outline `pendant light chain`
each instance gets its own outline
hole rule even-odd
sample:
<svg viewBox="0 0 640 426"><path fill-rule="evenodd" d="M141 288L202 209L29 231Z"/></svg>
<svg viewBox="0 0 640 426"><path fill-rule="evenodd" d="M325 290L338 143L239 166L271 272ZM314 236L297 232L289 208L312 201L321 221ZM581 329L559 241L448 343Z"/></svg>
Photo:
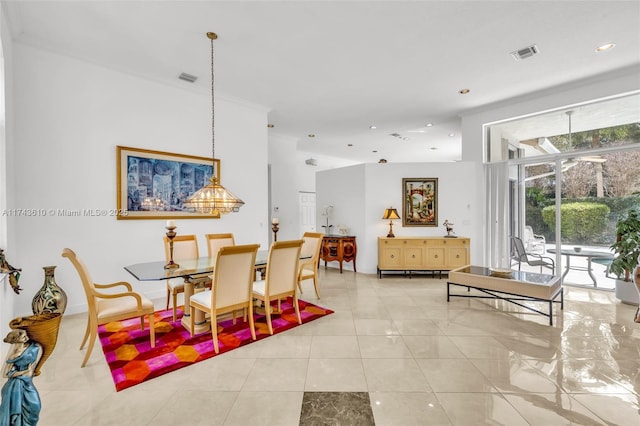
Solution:
<svg viewBox="0 0 640 426"><path fill-rule="evenodd" d="M189 211L202 214L206 214L212 217L219 218L221 214L225 214L239 211L244 202L233 194L220 184L219 179L219 170L214 169L216 165L215 152L215 107L214 84L214 47L213 42L218 36L212 32L208 32L207 35L211 42L211 126L212 168L213 172L209 183L192 194L187 199L182 205Z"/></svg>
<svg viewBox="0 0 640 426"><path fill-rule="evenodd" d="M210 38L211 46L211 113L212 117L211 122L212 144L212 160L215 160L215 106L214 87L214 38ZM215 161L213 165L215 168Z"/></svg>

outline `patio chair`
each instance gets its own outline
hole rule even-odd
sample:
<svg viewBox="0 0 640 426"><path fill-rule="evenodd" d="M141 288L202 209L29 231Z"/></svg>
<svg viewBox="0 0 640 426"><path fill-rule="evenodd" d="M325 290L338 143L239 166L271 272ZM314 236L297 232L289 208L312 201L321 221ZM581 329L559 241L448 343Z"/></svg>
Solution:
<svg viewBox="0 0 640 426"><path fill-rule="evenodd" d="M550 268L552 275L555 271L555 261L550 257L543 256L539 254L527 252L523 241L517 237L511 237L511 259L516 262L518 262L518 271L520 271L523 262L529 265L529 266L540 267L540 273L542 273L544 267Z"/></svg>
<svg viewBox="0 0 640 426"><path fill-rule="evenodd" d="M532 253L540 255L544 255L546 248L546 238L542 235L535 234L531 226L524 226L523 238L523 242L528 253Z"/></svg>

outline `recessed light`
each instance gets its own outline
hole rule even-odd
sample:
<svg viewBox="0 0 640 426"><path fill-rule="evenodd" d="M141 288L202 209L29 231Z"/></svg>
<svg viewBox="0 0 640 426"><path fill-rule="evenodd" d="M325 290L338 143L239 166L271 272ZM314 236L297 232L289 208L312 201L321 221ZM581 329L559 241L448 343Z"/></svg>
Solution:
<svg viewBox="0 0 640 426"><path fill-rule="evenodd" d="M449 133L448 136L450 137L454 137L455 135L455 133Z"/></svg>
<svg viewBox="0 0 640 426"><path fill-rule="evenodd" d="M616 46L616 44L614 43L606 43L601 45L596 48L596 52L601 52L605 51L610 50Z"/></svg>
<svg viewBox="0 0 640 426"><path fill-rule="evenodd" d="M432 147L428 149L432 150L436 150L439 148L435 147Z"/></svg>
<svg viewBox="0 0 640 426"><path fill-rule="evenodd" d="M463 94L467 94L471 91L469 89L465 88L458 91L460 92L458 93Z"/></svg>
<svg viewBox="0 0 640 426"><path fill-rule="evenodd" d="M314 138L315 136L315 134L308 134L309 139L310 138Z"/></svg>
<svg viewBox="0 0 640 426"><path fill-rule="evenodd" d="M373 130L377 129L377 126L373 125L370 125L369 128Z"/></svg>
<svg viewBox="0 0 640 426"><path fill-rule="evenodd" d="M428 123L427 122L426 127L432 127L433 125L433 123Z"/></svg>
<svg viewBox="0 0 640 426"><path fill-rule="evenodd" d="M373 150L372 153L377 153L378 151L377 150Z"/></svg>
<svg viewBox="0 0 640 426"><path fill-rule="evenodd" d="M346 145L349 147L352 147L354 145L350 143Z"/></svg>

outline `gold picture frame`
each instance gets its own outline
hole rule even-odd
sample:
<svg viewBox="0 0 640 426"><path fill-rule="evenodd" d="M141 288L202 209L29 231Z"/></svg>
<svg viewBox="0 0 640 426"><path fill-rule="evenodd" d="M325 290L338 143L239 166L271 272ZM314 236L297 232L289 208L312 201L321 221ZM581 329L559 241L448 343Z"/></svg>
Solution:
<svg viewBox="0 0 640 426"><path fill-rule="evenodd" d="M211 158L129 147L117 146L117 219L141 219L212 218L211 215L190 212L182 209L182 203L194 192L206 185L212 176L220 177L220 160Z"/></svg>
<svg viewBox="0 0 640 426"><path fill-rule="evenodd" d="M403 226L438 226L437 214L438 208L438 178L402 178L403 204Z"/></svg>

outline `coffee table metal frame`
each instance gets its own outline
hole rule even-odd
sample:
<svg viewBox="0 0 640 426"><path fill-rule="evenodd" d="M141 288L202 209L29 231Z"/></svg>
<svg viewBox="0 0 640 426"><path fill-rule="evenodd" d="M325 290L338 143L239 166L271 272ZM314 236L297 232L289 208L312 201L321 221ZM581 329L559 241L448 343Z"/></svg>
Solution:
<svg viewBox="0 0 640 426"><path fill-rule="evenodd" d="M520 293L491 289L478 285L462 284L450 281L447 281L447 302L449 302L451 297L461 297L487 299L496 299L503 300L521 307L533 312L540 314L549 318L549 325L553 325L553 303L559 303L562 311L564 307L563 289L561 285L549 298L541 298ZM486 295L460 294L451 293L451 286L455 286L466 287L469 294L472 288ZM521 301L547 302L549 308L548 313L519 302ZM509 278L494 277L498 279L508 280ZM558 296L560 296L560 300L557 301ZM516 270L514 273L518 273Z"/></svg>

